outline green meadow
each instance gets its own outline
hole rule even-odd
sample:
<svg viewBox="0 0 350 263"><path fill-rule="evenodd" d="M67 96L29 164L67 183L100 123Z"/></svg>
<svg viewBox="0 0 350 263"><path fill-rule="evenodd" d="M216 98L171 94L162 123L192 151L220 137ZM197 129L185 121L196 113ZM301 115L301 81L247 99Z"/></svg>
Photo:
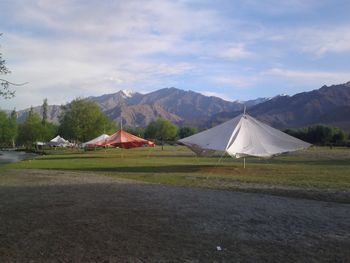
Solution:
<svg viewBox="0 0 350 263"><path fill-rule="evenodd" d="M188 148L181 146L166 146L163 150L158 146L153 148L115 149L100 149L95 151L69 150L48 150L45 154L35 158L1 166L0 173L15 169L36 169L77 171L121 178L131 179L144 182L169 184L185 186L195 186L222 189L229 189L243 183L312 188L350 190L350 148L332 148L313 147L308 150L295 153L277 156L269 159L254 158L250 157L246 158L246 168L243 167L243 158L237 159L227 156L205 157L196 157Z"/></svg>

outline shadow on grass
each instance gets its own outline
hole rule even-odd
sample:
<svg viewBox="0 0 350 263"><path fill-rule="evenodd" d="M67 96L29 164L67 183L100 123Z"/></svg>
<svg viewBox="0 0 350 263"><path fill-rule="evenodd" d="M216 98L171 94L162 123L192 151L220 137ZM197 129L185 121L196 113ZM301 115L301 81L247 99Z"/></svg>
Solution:
<svg viewBox="0 0 350 263"><path fill-rule="evenodd" d="M164 166L137 166L129 167L125 166L121 167L104 167L82 168L73 169L76 170L82 171L101 172L106 172L129 173L187 173L200 172L200 171L213 169L216 167L213 165L168 165ZM71 169L65 169L60 168L56 170L73 170Z"/></svg>
<svg viewBox="0 0 350 263"><path fill-rule="evenodd" d="M102 156L78 156L80 157L74 156L63 156L47 157L43 157L36 159L39 161L43 160L47 161L56 160L75 160L92 159L96 159L111 158L111 156L104 156L100 155Z"/></svg>
<svg viewBox="0 0 350 263"><path fill-rule="evenodd" d="M200 157L196 158L185 154L175 155L166 155L149 156L146 158L157 160L158 165L156 166L117 167L108 167L86 168L82 167L81 170L88 170L95 169L96 171L135 172L142 172L143 168L146 172L189 172L201 170L201 167L215 167L219 168L223 166L240 166L243 164L243 160L228 157L224 159L220 159L219 157ZM342 159L317 159L313 158L307 159L300 159L287 157L267 159L261 159L252 157L248 157L246 160L246 164L249 168L249 165L281 165L290 166L288 165L296 166L328 166L332 167L337 166L350 166L350 161ZM101 159L101 163L105 159L121 159L125 160L138 158L147 156L137 155L138 156L132 155L131 156L125 155L113 154L85 155L83 154L79 156L65 155L47 156L43 156L35 160L38 161L62 161L66 160L79 161L93 159ZM165 166L161 166L164 157L169 158L186 158L193 159L192 164L177 164Z"/></svg>
<svg viewBox="0 0 350 263"><path fill-rule="evenodd" d="M277 164L294 165L302 165L323 166L350 166L350 161L348 160L325 159L316 160L314 159L307 160L303 159L302 160L290 159L265 159L267 160L259 159L251 159L246 161L249 163L256 164L274 164L279 165Z"/></svg>

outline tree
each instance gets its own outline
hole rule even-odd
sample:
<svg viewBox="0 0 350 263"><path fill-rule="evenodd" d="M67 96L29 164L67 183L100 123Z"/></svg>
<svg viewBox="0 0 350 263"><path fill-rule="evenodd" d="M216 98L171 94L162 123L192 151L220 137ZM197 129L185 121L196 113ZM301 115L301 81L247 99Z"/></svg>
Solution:
<svg viewBox="0 0 350 263"><path fill-rule="evenodd" d="M145 129L140 127L136 127L132 128L131 127L127 127L126 129L125 127L125 131L129 133L139 137L144 138L145 133Z"/></svg>
<svg viewBox="0 0 350 263"><path fill-rule="evenodd" d="M192 135L198 132L198 128L188 127L184 126L186 127L181 127L178 132L178 137L181 139Z"/></svg>
<svg viewBox="0 0 350 263"><path fill-rule="evenodd" d="M47 142L56 136L58 131L58 125L55 125L57 124L46 122L48 123L43 124L42 122L41 126L42 124L42 141Z"/></svg>
<svg viewBox="0 0 350 263"><path fill-rule="evenodd" d="M48 119L48 102L46 97L44 100L41 108L42 112L42 140L44 141L48 141L54 137L58 130L58 126L52 123L49 123L47 119Z"/></svg>
<svg viewBox="0 0 350 263"><path fill-rule="evenodd" d="M0 97L7 99L14 97L15 93L16 92L10 89L10 85L15 86L21 86L26 84L28 83L20 83L22 84L13 83L7 80L0 77ZM11 71L6 67L5 62L5 61L2 56L2 54L0 51L0 76L2 75L6 75L11 73ZM2 35L0 32L0 36Z"/></svg>
<svg viewBox="0 0 350 263"><path fill-rule="evenodd" d="M63 107L63 113L60 117L60 121L59 132L62 136L68 139L75 140L81 142L87 141L98 136L103 133L107 133L115 131L115 123L112 123L104 114L96 103L85 99L76 99L71 102Z"/></svg>
<svg viewBox="0 0 350 263"><path fill-rule="evenodd" d="M17 132L17 127L15 111L13 112L9 116L4 112L0 112L0 145L3 146L9 147L10 146L14 147L14 142Z"/></svg>
<svg viewBox="0 0 350 263"><path fill-rule="evenodd" d="M161 118L156 121L149 124L145 131L145 137L147 138L156 139L160 141L163 149L163 147L164 141L169 140L174 140L177 134L177 128L174 124L167 120Z"/></svg>
<svg viewBox="0 0 350 263"><path fill-rule="evenodd" d="M42 123L45 124L47 123L47 121L48 115L47 117L48 111L48 105L47 98L45 98L43 102L42 109Z"/></svg>
<svg viewBox="0 0 350 263"><path fill-rule="evenodd" d="M9 128L11 136L11 142L13 149L15 146L15 142L17 135L18 131L17 120L17 113L15 109L11 112L9 119Z"/></svg>
<svg viewBox="0 0 350 263"><path fill-rule="evenodd" d="M316 126L311 126L306 128L292 129L288 129L284 131L289 134L291 134L290 135L313 144L326 145L332 144L336 144L340 145L345 143L346 137L345 133L341 130L339 128L323 125L314 125Z"/></svg>
<svg viewBox="0 0 350 263"><path fill-rule="evenodd" d="M1 146L5 146L7 142L8 134L8 122L7 120L8 118L6 113L2 111L0 111L0 144Z"/></svg>
<svg viewBox="0 0 350 263"><path fill-rule="evenodd" d="M6 99L12 98L14 96L15 92L11 90L10 90L9 86L14 83L12 83L4 79L0 78L0 97L2 97ZM6 75L10 73L10 70L6 67L5 62L5 61L2 56L2 53L0 53L0 75ZM1 33L0 36L2 35Z"/></svg>
<svg viewBox="0 0 350 263"><path fill-rule="evenodd" d="M16 134L18 133L17 140L17 144L23 145L27 148L32 148L34 143L38 141L46 142L53 138L57 134L58 126L52 123L43 123L42 119L38 113L35 113L33 107L31 107L26 119L23 124L18 125L18 132L16 128ZM12 114L16 114L15 112Z"/></svg>
<svg viewBox="0 0 350 263"><path fill-rule="evenodd" d="M40 115L36 113L35 114L32 107L28 114L27 118L23 124L19 125L18 142L20 144L22 144L26 146L26 148L32 148L33 144L38 141L42 141L43 139L43 128L41 120Z"/></svg>

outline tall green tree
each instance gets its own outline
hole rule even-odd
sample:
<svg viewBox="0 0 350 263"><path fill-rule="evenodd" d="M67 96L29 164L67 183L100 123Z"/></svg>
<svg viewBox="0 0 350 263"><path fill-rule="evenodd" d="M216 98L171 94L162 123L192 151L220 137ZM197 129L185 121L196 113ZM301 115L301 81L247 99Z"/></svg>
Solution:
<svg viewBox="0 0 350 263"><path fill-rule="evenodd" d="M43 102L42 109L42 123L45 124L47 123L48 115L48 105L47 98L45 98Z"/></svg>
<svg viewBox="0 0 350 263"><path fill-rule="evenodd" d="M101 110L96 103L86 99L77 99L66 105L63 108L63 113L60 117L60 121L59 132L65 138L79 142L87 141L98 136L103 133L109 133L115 131L115 123L111 122Z"/></svg>
<svg viewBox="0 0 350 263"><path fill-rule="evenodd" d="M1 146L5 146L7 144L8 134L8 117L6 113L1 111L0 112L0 144Z"/></svg>
<svg viewBox="0 0 350 263"><path fill-rule="evenodd" d="M18 143L27 147L25 148L32 148L34 143L38 141L42 141L43 139L43 130L42 121L40 115L34 112L32 108L31 109L28 114L27 118L23 124L19 125L18 130L19 128L18 137Z"/></svg>
<svg viewBox="0 0 350 263"><path fill-rule="evenodd" d="M9 117L9 128L11 136L11 142L13 149L15 146L15 142L17 135L18 131L17 118L17 113L15 109L11 112L11 113Z"/></svg>
<svg viewBox="0 0 350 263"><path fill-rule="evenodd" d="M46 122L48 123L43 124L42 122L42 140L43 142L47 142L49 141L57 135L58 131L58 125L55 125L57 124Z"/></svg>
<svg viewBox="0 0 350 263"><path fill-rule="evenodd" d="M156 121L149 124L145 131L145 137L148 138L152 139L156 139L161 142L162 148L163 150L164 141L170 140L174 140L177 134L177 126L169 121L161 118Z"/></svg>
<svg viewBox="0 0 350 263"><path fill-rule="evenodd" d="M8 146L14 147L14 142L17 132L16 114L13 112L9 115L4 112L0 112L0 144L1 146L10 147Z"/></svg>
<svg viewBox="0 0 350 263"><path fill-rule="evenodd" d="M57 133L58 129L58 126L52 123L49 123L48 120L48 102L47 98L45 98L42 105L41 109L42 113L42 140L44 141L48 141L54 137Z"/></svg>

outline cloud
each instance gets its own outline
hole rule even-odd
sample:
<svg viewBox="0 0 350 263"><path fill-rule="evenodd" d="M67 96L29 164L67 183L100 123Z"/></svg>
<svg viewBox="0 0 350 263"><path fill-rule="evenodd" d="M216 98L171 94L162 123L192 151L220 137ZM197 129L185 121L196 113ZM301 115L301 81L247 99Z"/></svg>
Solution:
<svg viewBox="0 0 350 263"><path fill-rule="evenodd" d="M49 1L34 1L29 5L17 5L16 14L13 21L17 26L15 31L7 31L3 40L4 52L9 59L8 64L13 73L9 78L18 82L29 81L33 101L47 90L51 90L51 96L57 98L55 87L60 86L75 86L70 92L72 96L90 91L91 95L101 92L106 92L121 88L138 86L142 88L148 85L161 83L163 78L185 74L193 70L197 66L181 56L196 55L206 49L195 38L217 31L215 14L209 10L192 10L183 3L174 1L156 1L114 1L109 3L96 1L61 1L54 7ZM160 58L161 55L180 57L175 60ZM19 91L16 96L22 96ZM29 27L32 32L28 34ZM207 28L204 33L202 28ZM28 107L28 102L23 105Z"/></svg>
<svg viewBox="0 0 350 263"><path fill-rule="evenodd" d="M309 28L301 30L297 35L298 39L297 41L301 43L300 47L303 52L311 53L316 55L320 57L328 53L350 53L350 24L348 25L339 27L317 28Z"/></svg>
<svg viewBox="0 0 350 263"><path fill-rule="evenodd" d="M227 45L224 47L218 47L217 55L222 58L226 59L235 60L242 59L251 58L255 55L252 52L248 51L243 43L239 43L235 44Z"/></svg>
<svg viewBox="0 0 350 263"><path fill-rule="evenodd" d="M25 91L19 88L12 105L22 108L32 104L42 103L43 97L60 104L69 97L96 95L115 92L120 89L132 89L136 91L150 91L167 86L173 86L220 94L217 89L240 89L239 94L247 93L243 96L250 99L253 90L259 90L259 96L265 96L259 84L269 84L276 80L286 79L312 86L315 79L325 81L343 81L348 75L344 66L337 65L343 72L337 73L331 63L327 63L327 58L340 54L346 56L350 52L349 24L329 20L324 28L315 15L304 23L299 23L296 19L317 13L323 5L333 7L330 1L303 0L280 1L274 0L260 1L256 0L238 1L225 0L220 2L189 0L150 0L106 1L62 0L53 5L51 1L36 0L25 2L18 0L5 0L4 7L0 11L0 20L2 27L1 49L12 72L9 78L16 82L30 82ZM311 63L315 58L323 62L323 71L317 71ZM11 101L1 105L10 105Z"/></svg>
<svg viewBox="0 0 350 263"><path fill-rule="evenodd" d="M321 27L311 27L307 26L291 28L285 28L282 30L267 30L265 39L276 44L275 48L280 52L282 51L287 52L298 52L311 55L317 58L321 58L326 55L339 54L350 54L350 24L332 25Z"/></svg>
<svg viewBox="0 0 350 263"><path fill-rule="evenodd" d="M324 71L302 70L295 70L279 68L272 68L268 70L261 73L261 75L265 75L272 76L281 77L286 79L304 83L306 82L311 83L318 83L327 84L342 83L346 82L350 80L350 72L340 72Z"/></svg>
<svg viewBox="0 0 350 263"><path fill-rule="evenodd" d="M226 75L216 76L212 78L212 81L217 84L232 87L230 88L240 89L244 89L252 87L256 83L257 79L257 76L251 75L253 76L236 75L230 74L232 75Z"/></svg>

